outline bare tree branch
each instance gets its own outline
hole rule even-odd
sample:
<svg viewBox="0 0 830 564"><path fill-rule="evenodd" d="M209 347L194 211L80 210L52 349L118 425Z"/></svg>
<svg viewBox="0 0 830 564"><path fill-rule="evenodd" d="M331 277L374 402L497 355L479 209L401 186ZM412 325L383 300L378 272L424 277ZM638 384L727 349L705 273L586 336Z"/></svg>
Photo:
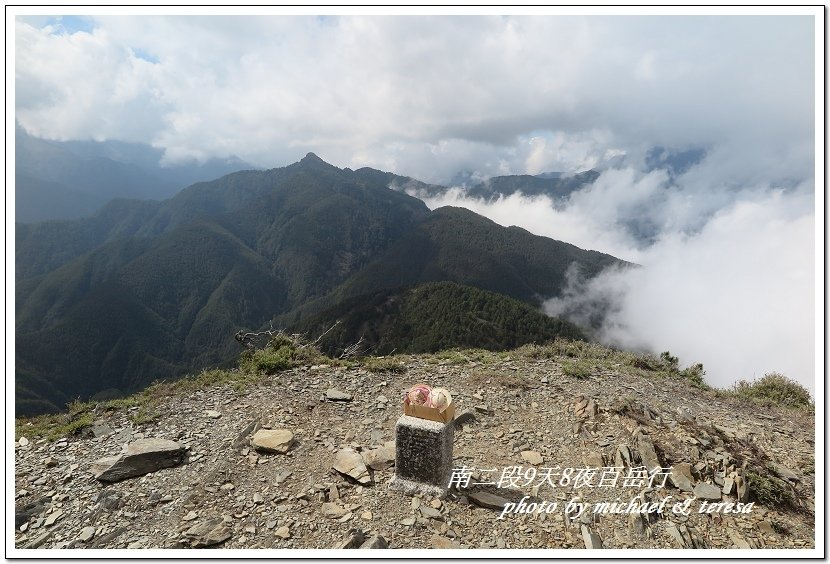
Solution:
<svg viewBox="0 0 830 564"><path fill-rule="evenodd" d="M363 348L364 336L362 335L359 340L355 343L345 348L342 353L337 358L341 360L343 359L363 355L367 349Z"/></svg>

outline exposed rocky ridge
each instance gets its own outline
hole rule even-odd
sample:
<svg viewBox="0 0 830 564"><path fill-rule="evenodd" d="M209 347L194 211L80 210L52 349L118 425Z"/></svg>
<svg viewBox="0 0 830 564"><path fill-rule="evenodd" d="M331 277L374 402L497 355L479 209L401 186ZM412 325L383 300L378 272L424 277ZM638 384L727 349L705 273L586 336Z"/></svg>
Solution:
<svg viewBox="0 0 830 564"><path fill-rule="evenodd" d="M129 410L97 413L94 435L50 442L30 436L15 443L15 543L18 548L314 548L388 546L392 548L814 548L814 418L807 413L782 409L763 410L676 379L635 377L622 366L598 370L589 378L576 379L563 373L561 359L532 359L499 355L483 364L477 360L451 362L436 356L402 357L403 372L375 374L359 368L312 366L283 371L239 392L226 385L162 399L157 408L158 420L134 426ZM388 460L403 389L420 381L449 388L465 423L455 431L454 466L476 468L473 478L498 480L503 467L527 468L605 466L676 466L664 489L536 487L540 479L506 488L480 485L453 489L445 500L412 498L386 488L395 471ZM561 509L547 514L507 514L500 521L498 508L508 501L558 501L562 506L577 495L586 503L633 499L658 502L668 494L677 502L697 494L726 500L753 499L746 475L755 470L786 494L787 503L757 502L750 514L697 513L701 500L692 501L692 515L585 514L573 521ZM97 459L122 453L128 444L144 438L171 439L188 449L184 464L114 483L96 481L91 469ZM256 451L250 440L259 429L287 429L292 435L285 454ZM353 399L330 401L331 388ZM350 453L361 453L363 466ZM351 469L360 480L345 476Z"/></svg>

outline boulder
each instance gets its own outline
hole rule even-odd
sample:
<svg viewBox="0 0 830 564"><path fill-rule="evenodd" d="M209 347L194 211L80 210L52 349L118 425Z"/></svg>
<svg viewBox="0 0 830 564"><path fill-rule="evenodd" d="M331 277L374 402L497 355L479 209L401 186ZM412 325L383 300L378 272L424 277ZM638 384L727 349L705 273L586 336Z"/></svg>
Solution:
<svg viewBox="0 0 830 564"><path fill-rule="evenodd" d="M137 440L129 444L126 452L120 455L100 459L93 464L93 472L98 481L115 482L150 473L160 469L179 465L183 461L185 450L183 446L174 441L163 439L150 438Z"/></svg>

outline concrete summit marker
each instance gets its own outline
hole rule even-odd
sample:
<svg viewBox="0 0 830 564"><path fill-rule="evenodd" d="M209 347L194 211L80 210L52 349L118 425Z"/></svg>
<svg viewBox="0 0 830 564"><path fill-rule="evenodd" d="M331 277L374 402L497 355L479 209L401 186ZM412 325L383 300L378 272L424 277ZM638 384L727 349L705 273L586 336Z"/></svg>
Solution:
<svg viewBox="0 0 830 564"><path fill-rule="evenodd" d="M440 497L446 496L452 472L452 461L454 430L454 422L444 423L406 415L401 415L396 424L396 440L395 475L389 485L391 490L404 492L411 495L419 494Z"/></svg>

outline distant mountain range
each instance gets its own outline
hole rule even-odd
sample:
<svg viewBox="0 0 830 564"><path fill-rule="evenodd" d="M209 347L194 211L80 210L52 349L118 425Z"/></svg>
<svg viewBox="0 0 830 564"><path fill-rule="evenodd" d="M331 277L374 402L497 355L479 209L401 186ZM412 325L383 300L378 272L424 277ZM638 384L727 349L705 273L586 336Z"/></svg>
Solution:
<svg viewBox="0 0 830 564"><path fill-rule="evenodd" d="M601 174L593 169L569 175L561 172L548 172L537 175L518 175L498 176L483 180L479 180L469 172L459 173L447 186L439 185L430 185L415 191L411 186L393 185L394 189L402 190L418 197L434 197L442 194L453 188L460 188L467 196L487 200L491 200L520 193L526 196L538 196L542 195L550 197L555 205L563 204L573 192L591 185Z"/></svg>
<svg viewBox="0 0 830 564"><path fill-rule="evenodd" d="M388 186L406 186L416 191L434 189L416 180L372 169L339 169L310 154L297 163L273 170L236 172L209 182L196 183L165 201L113 200L90 218L16 225L16 410L19 415L55 411L76 397L110 396L137 390L157 379L173 378L203 367L233 360L241 349L233 337L238 330L270 326L315 328L343 311L345 328L372 317L359 306L397 295L400 307L383 310L397 319L370 321L376 332L398 337L375 343L378 350L397 346L408 328L423 334L423 346L510 346L555 335L580 336L579 330L561 321L544 318L532 308L563 291L566 269L576 262L588 278L619 261L613 257L536 235L515 227L505 228L462 208L440 208L432 211L421 201ZM461 286L418 286L434 282L453 282ZM480 304L462 312L458 304ZM431 323L435 330L420 331Z"/></svg>
<svg viewBox="0 0 830 564"><path fill-rule="evenodd" d="M238 159L212 159L200 164L194 163L166 167L161 164L163 151L147 145L114 141L97 142L89 141L48 141L28 135L18 124L15 131L15 217L17 222L35 222L56 219L74 219L90 215L112 199L119 198L150 199L167 199L183 188L196 182L210 180L232 172L253 167Z"/></svg>

